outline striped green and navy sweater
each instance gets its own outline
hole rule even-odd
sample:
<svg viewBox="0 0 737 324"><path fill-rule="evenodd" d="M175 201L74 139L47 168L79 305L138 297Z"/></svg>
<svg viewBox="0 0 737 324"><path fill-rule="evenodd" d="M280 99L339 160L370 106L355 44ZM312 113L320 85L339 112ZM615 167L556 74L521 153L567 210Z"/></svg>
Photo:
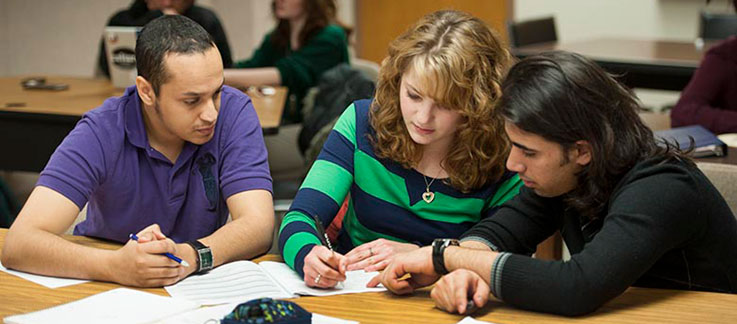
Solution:
<svg viewBox="0 0 737 324"><path fill-rule="evenodd" d="M430 189L435 193L435 199L429 204L420 198L427 188L422 174L413 169L406 169L396 162L376 157L368 136L373 131L370 127L368 115L371 100L360 100L348 107L336 124L316 161L306 177L281 225L279 239L279 245L284 261L302 276L304 258L313 246L320 243L315 227L313 216L317 214L323 224L330 224L348 193L350 192L349 206L335 247L338 252L345 253L362 244L380 238L417 244L421 246L429 245L434 238L457 238L480 220L493 214L499 206L517 194L522 183L516 173L506 172L500 180L468 193L463 193L440 181L433 182Z"/></svg>

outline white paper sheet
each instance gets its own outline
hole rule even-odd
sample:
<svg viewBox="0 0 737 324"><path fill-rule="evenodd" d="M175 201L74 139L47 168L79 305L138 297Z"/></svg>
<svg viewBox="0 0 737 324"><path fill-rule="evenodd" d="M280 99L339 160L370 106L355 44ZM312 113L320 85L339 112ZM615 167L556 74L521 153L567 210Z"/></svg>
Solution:
<svg viewBox="0 0 737 324"><path fill-rule="evenodd" d="M69 303L31 313L6 317L3 321L8 324L21 324L30 323L37 324L78 323L93 323L119 324L151 323L199 308L199 304L190 301L161 296L136 290L124 288L118 288Z"/></svg>
<svg viewBox="0 0 737 324"><path fill-rule="evenodd" d="M347 273L347 280L333 289L318 289L308 287L298 275L284 263L266 261L256 264L250 261L236 261L221 266L212 270L205 274L189 277L174 285L165 288L172 297L188 299L206 305L213 305L244 302L252 299L268 297L276 299L281 298L291 298L300 295L323 296L354 293L384 291L385 287L366 288L366 284L379 272L368 273L361 271L352 271Z"/></svg>
<svg viewBox="0 0 737 324"><path fill-rule="evenodd" d="M269 275L280 283L289 292L296 295L321 296L326 296L356 293L385 291L387 289L381 286L374 288L367 288L366 285L373 277L379 274L379 272L364 272L363 270L349 271L346 274L346 280L333 289L321 289L308 287L295 271L288 267L285 263L279 262L264 261L259 264Z"/></svg>
<svg viewBox="0 0 737 324"><path fill-rule="evenodd" d="M458 324L494 324L496 323L477 320L469 316L466 317L457 323Z"/></svg>
<svg viewBox="0 0 737 324"><path fill-rule="evenodd" d="M202 275L191 276L174 285L165 287L167 291L172 297L188 299L206 305L214 305L228 303L238 303L247 301L252 299L268 297L276 299L281 298L290 298L294 296L275 283L257 264L250 261L237 261L222 265Z"/></svg>
<svg viewBox="0 0 737 324"><path fill-rule="evenodd" d="M49 288L53 289L88 282L88 280L73 279L65 278L54 277L32 274L24 272L12 270L5 268L0 262L0 270L10 274Z"/></svg>

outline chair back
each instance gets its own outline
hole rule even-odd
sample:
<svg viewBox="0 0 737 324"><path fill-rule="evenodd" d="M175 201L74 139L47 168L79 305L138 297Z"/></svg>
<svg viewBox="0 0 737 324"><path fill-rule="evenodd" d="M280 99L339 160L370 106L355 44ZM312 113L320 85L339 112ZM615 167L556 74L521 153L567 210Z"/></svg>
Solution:
<svg viewBox="0 0 737 324"><path fill-rule="evenodd" d="M671 121L669 112L640 112L638 114L645 125L653 131L667 130L671 128Z"/></svg>
<svg viewBox="0 0 737 324"><path fill-rule="evenodd" d="M353 57L350 60L351 67L352 67L360 71L369 79L375 83L378 78L379 69L380 65L372 61Z"/></svg>
<svg viewBox="0 0 737 324"><path fill-rule="evenodd" d="M702 40L721 40L733 35L737 35L737 14L710 13L702 11L700 17L700 30L699 35Z"/></svg>
<svg viewBox="0 0 737 324"><path fill-rule="evenodd" d="M532 44L557 41L557 35L554 18L553 16L544 18L519 22L509 22L507 27L510 42L513 48Z"/></svg>
<svg viewBox="0 0 737 324"><path fill-rule="evenodd" d="M737 217L737 165L705 162L698 162L697 165L701 171L705 174L712 183L721 194L729 206L733 214Z"/></svg>

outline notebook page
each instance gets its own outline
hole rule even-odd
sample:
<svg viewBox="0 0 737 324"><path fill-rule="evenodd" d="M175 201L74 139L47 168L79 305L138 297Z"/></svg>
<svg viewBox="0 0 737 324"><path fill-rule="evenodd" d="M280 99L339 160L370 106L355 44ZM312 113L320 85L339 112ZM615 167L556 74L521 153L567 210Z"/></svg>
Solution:
<svg viewBox="0 0 737 324"><path fill-rule="evenodd" d="M281 298L290 298L294 297L278 285L256 264L250 261L237 261L222 265L204 274L191 276L174 285L165 287L168 293L173 297L187 299L205 305L214 305L228 303L238 303L257 298L269 297L274 299Z"/></svg>
<svg viewBox="0 0 737 324"><path fill-rule="evenodd" d="M263 271L269 275L281 284L289 292L296 295L326 296L355 293L384 291L387 289L382 286L374 288L367 288L366 284L380 272L364 272L363 270L349 271L346 274L346 280L335 288L331 289L326 289L312 288L307 286L299 275L285 264L281 262L263 261L258 264L266 271Z"/></svg>
<svg viewBox="0 0 737 324"><path fill-rule="evenodd" d="M118 288L82 299L36 312L6 317L3 321L8 324L19 324L32 323L36 324L79 323L109 323L113 324L134 323L150 323L195 309L200 306L192 301L180 300L126 288Z"/></svg>

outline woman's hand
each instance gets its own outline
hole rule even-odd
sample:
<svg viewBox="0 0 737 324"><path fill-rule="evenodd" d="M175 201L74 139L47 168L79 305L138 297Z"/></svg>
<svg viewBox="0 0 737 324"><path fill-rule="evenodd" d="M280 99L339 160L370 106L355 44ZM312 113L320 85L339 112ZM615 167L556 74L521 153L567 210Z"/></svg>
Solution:
<svg viewBox="0 0 737 324"><path fill-rule="evenodd" d="M359 270L363 269L367 272L380 271L384 269L398 253L409 252L420 248L417 245L409 243L401 243L381 238L361 245L355 248L345 255L346 271Z"/></svg>
<svg viewBox="0 0 737 324"><path fill-rule="evenodd" d="M304 260L304 264L303 268L305 284L310 287L327 288L335 287L337 283L345 280L345 269L340 266L344 262L345 256L330 250L326 247L321 245L314 245Z"/></svg>

